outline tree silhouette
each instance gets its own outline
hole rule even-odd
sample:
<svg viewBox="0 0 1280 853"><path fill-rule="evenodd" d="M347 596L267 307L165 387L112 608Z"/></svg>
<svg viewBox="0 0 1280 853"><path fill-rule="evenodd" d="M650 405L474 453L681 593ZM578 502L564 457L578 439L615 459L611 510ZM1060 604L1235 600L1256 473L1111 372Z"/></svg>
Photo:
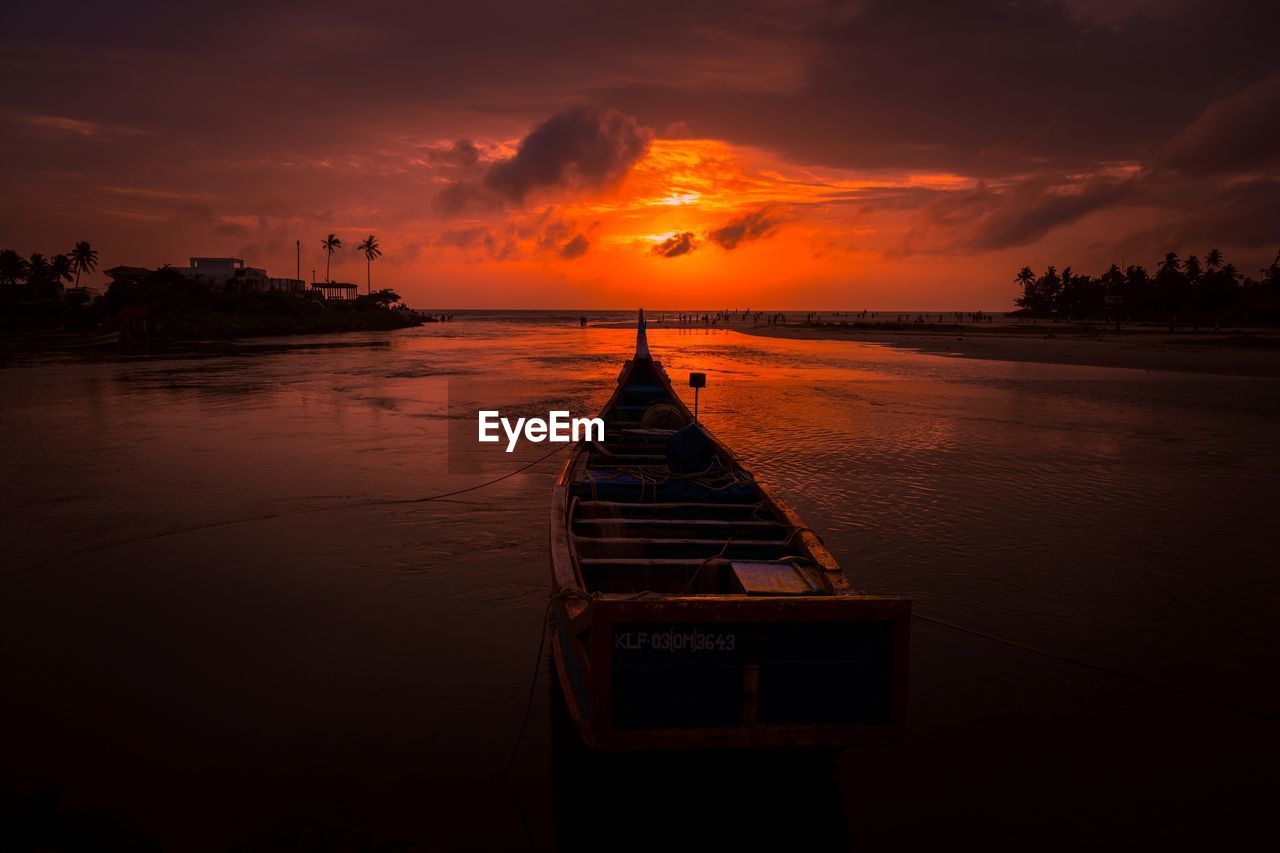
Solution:
<svg viewBox="0 0 1280 853"><path fill-rule="evenodd" d="M42 253L33 253L27 264L27 282L34 285L45 284L52 280L52 269L48 261Z"/></svg>
<svg viewBox="0 0 1280 853"><path fill-rule="evenodd" d="M1167 252L1153 276L1141 265L1131 265L1122 270L1114 263L1100 276L1078 275L1067 265L1060 274L1052 265L1038 277L1026 266L1013 279L1022 291L1013 301L1023 316L1071 320L1099 319L1111 314L1119 321L1121 311L1130 320L1177 319L1183 312L1192 311L1192 323L1197 327L1206 316L1222 319L1246 319L1270 323L1280 322L1280 253L1270 267L1261 268L1258 278L1243 276L1234 264L1226 262L1222 252L1213 248L1201 258L1191 253L1182 261L1177 253ZM1107 297L1123 296L1123 309L1109 310Z"/></svg>
<svg viewBox="0 0 1280 853"><path fill-rule="evenodd" d="M370 294L367 296L378 306L384 308L388 308L400 300L400 295L391 289L382 289L376 293Z"/></svg>
<svg viewBox="0 0 1280 853"><path fill-rule="evenodd" d="M1062 281L1054 265L1050 265L1043 276L1039 280L1037 289L1043 312L1051 315L1054 311L1058 297L1061 291Z"/></svg>
<svg viewBox="0 0 1280 853"><path fill-rule="evenodd" d="M38 298L47 298L52 296L53 285L56 280L54 276L54 271L48 259L41 253L33 253L27 264L26 280L31 289L34 296Z"/></svg>
<svg viewBox="0 0 1280 853"><path fill-rule="evenodd" d="M13 285L28 278L28 262L17 252L11 249L0 250L0 284Z"/></svg>
<svg viewBox="0 0 1280 853"><path fill-rule="evenodd" d="M54 256L50 263L53 279L56 284L60 284L64 281L70 281L74 278L71 258L66 254L61 253Z"/></svg>
<svg viewBox="0 0 1280 853"><path fill-rule="evenodd" d="M331 232L327 237L322 240L322 246L326 252L326 283L331 282L330 271L330 261L335 251L342 247L342 241Z"/></svg>
<svg viewBox="0 0 1280 853"><path fill-rule="evenodd" d="M1187 279L1193 283L1199 279L1202 273L1200 262L1196 254L1188 256L1183 265L1183 271Z"/></svg>
<svg viewBox="0 0 1280 853"><path fill-rule="evenodd" d="M91 273L96 269L98 257L97 251L93 249L87 241L78 241L71 253L71 260L75 275L75 284L78 288L81 272Z"/></svg>
<svg viewBox="0 0 1280 853"><path fill-rule="evenodd" d="M377 239L372 233L367 238L356 246L356 250L363 253L366 258L367 264L367 286L366 291L367 295L371 295L371 265L374 260L382 255L381 249Z"/></svg>
<svg viewBox="0 0 1280 853"><path fill-rule="evenodd" d="M1036 288L1037 279L1031 267L1025 265L1019 272L1013 281L1022 288L1022 295L1015 300L1015 304L1023 310L1034 313L1038 307Z"/></svg>
<svg viewBox="0 0 1280 853"><path fill-rule="evenodd" d="M1166 312L1176 317L1185 307L1188 281L1182 271L1182 264L1176 252L1168 252L1158 268L1155 279L1157 293L1161 308Z"/></svg>

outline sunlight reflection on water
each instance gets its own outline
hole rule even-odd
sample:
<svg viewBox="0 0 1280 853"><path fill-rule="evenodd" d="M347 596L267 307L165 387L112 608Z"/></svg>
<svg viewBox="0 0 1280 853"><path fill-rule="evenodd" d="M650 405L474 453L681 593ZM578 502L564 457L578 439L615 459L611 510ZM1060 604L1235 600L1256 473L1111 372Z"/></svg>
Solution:
<svg viewBox="0 0 1280 853"><path fill-rule="evenodd" d="M17 709L32 738L14 761L30 773L54 742L84 749L57 769L71 790L111 789L108 756L127 748L145 776L173 777L174 755L194 768L173 778L173 800L139 781L117 792L120 808L163 835L200 810L184 793L235 775L256 749L272 756L261 784L290 801L327 802L342 789L314 747L347 732L360 757L347 757L355 772L381 773L366 793L370 803L390 789L432 796L441 816L489 793L519 717L547 589L547 501L558 459L490 488L440 504L353 507L364 500L413 498L463 487L478 477L446 473L447 395L450 380L506 381L516 403L571 401L592 411L604 401L634 338L628 330L469 321L390 335L342 336L344 348L296 340L253 354L13 361L0 370L5 441L1 539L7 573L0 611L4 671L19 693L40 698ZM651 328L650 344L680 389L688 370L707 372L703 419L818 530L861 590L911 595L921 611L1259 707L1280 705L1280 689L1254 674L1277 669L1274 511L1280 497L1277 385L1268 381L941 358L868 345L795 341ZM947 730L929 710L985 725L992 695L1013 706L1047 702L1050 716L1099 702L1089 687L1047 692L1034 663L1004 661L984 672L981 658L967 662L987 690L982 700L926 682L914 689L919 737ZM442 819L432 831L497 849L520 840L520 828L506 818L483 830ZM545 744L529 747L522 766L533 811L540 813ZM48 705L96 708L69 736ZM213 748L179 747L181 722L195 717ZM246 806L228 833L270 821ZM450 766L449 784L423 776L422 765ZM160 694L173 713L142 725ZM513 455L511 468L546 452L543 444ZM396 812L384 820L412 834L414 820ZM535 816L540 838L552 830Z"/></svg>

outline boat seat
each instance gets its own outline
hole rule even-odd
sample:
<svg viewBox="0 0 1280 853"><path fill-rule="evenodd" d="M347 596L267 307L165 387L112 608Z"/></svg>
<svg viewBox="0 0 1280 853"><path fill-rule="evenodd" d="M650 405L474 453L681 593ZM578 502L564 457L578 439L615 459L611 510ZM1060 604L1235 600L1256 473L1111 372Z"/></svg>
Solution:
<svg viewBox="0 0 1280 853"><path fill-rule="evenodd" d="M580 500L576 506L574 519L604 517L608 518L627 517L635 518L644 517L666 518L713 517L722 519L743 518L757 518L757 513L763 512L763 505L757 502L717 503L691 502L637 502ZM758 516L763 519L771 516Z"/></svg>
<svg viewBox="0 0 1280 853"><path fill-rule="evenodd" d="M694 480L674 479L661 482L643 481L635 475L615 470L586 469L574 484L574 495L584 500L628 501L635 502L643 500L666 501L695 501L713 497L717 502L754 501L759 499L760 490L754 481L733 482L713 490Z"/></svg>
<svg viewBox="0 0 1280 853"><path fill-rule="evenodd" d="M595 525L609 527L723 527L765 529L773 528L786 529L785 525L773 520L677 518L595 517L593 518L574 518L573 524L588 526Z"/></svg>
<svg viewBox="0 0 1280 853"><path fill-rule="evenodd" d="M801 556L793 553L792 545L784 539L741 539L727 540L722 538L612 537L582 536L572 533L573 546L580 560L604 558L659 559L703 559L722 556L728 559L749 560L776 560L788 556Z"/></svg>

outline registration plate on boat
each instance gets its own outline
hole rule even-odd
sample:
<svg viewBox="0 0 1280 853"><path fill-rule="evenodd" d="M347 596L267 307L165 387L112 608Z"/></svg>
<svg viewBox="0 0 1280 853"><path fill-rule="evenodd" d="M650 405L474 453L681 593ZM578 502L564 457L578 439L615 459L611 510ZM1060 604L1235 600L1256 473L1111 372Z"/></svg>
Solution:
<svg viewBox="0 0 1280 853"><path fill-rule="evenodd" d="M683 625L678 626L637 627L633 630L616 630L614 637L616 650L642 652L670 653L674 654L687 653L693 654L723 652L735 652L739 643L737 631L706 630L693 626Z"/></svg>

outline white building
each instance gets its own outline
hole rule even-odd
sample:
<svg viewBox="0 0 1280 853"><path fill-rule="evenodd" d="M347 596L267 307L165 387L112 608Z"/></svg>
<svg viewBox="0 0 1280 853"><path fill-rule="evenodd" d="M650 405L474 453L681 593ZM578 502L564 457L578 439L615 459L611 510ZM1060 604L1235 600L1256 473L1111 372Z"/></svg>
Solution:
<svg viewBox="0 0 1280 853"><path fill-rule="evenodd" d="M225 257L191 257L190 266L185 268L177 267L171 268L190 280L205 284L214 290L236 291L241 290L264 290L268 276L264 269L247 267L242 259Z"/></svg>
<svg viewBox="0 0 1280 853"><path fill-rule="evenodd" d="M226 257L191 257L189 267L172 269L189 279L207 284L211 289L227 291L277 292L291 295L306 296L308 289L305 282L298 279L269 277L265 269L246 266L242 259Z"/></svg>

